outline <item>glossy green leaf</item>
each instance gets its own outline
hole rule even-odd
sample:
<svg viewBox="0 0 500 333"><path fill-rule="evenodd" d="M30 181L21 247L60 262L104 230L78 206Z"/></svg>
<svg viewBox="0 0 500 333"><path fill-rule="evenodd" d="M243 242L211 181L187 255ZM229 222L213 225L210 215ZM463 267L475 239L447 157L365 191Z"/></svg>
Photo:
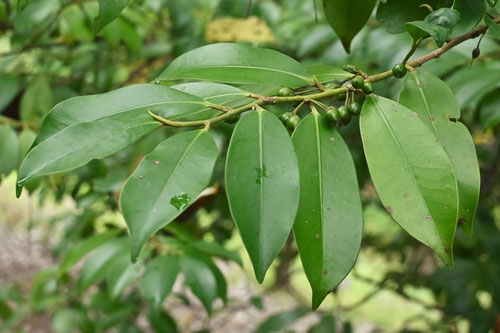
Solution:
<svg viewBox="0 0 500 333"><path fill-rule="evenodd" d="M459 202L458 223L468 234L472 234L472 225L479 198L480 177L477 157L473 140L467 128L461 123L456 121L460 116L460 111L456 97L448 86L437 77L432 74L418 70L408 74L399 97L399 103L417 113L419 117L436 136L439 140L452 163L458 184Z"/></svg>
<svg viewBox="0 0 500 333"><path fill-rule="evenodd" d="M334 128L325 123L318 113L313 113L303 120L293 134L293 142L297 153L300 175L300 201L293 229L304 270L313 290L312 305L313 309L317 309L324 299L347 275L353 267L360 249L362 228L362 209L355 167L349 149L340 135Z"/></svg>
<svg viewBox="0 0 500 333"><path fill-rule="evenodd" d="M112 299L116 299L125 289L135 282L139 275L142 265L138 264L131 264L129 256L128 251L124 251L113 257L112 261L109 262L106 274L105 279L108 289L109 294Z"/></svg>
<svg viewBox="0 0 500 333"><path fill-rule="evenodd" d="M489 94L482 100L480 108L480 118L483 129L488 130L486 129L495 128L500 125L500 112L499 108L500 102L500 89L497 89Z"/></svg>
<svg viewBox="0 0 500 333"><path fill-rule="evenodd" d="M72 248L65 256L62 262L59 266L59 271L62 273L66 272L70 269L83 257L91 251L104 244L112 239L118 235L119 230L113 230L87 238Z"/></svg>
<svg viewBox="0 0 500 333"><path fill-rule="evenodd" d="M181 256L181 267L185 278L185 282L189 287L193 293L203 304L210 315L213 302L217 296L217 281L211 269L206 263L191 256Z"/></svg>
<svg viewBox="0 0 500 333"><path fill-rule="evenodd" d="M7 106L8 106L18 93L20 88L20 84L21 82L20 78L9 74L0 74L0 115Z"/></svg>
<svg viewBox="0 0 500 333"><path fill-rule="evenodd" d="M99 0L99 12L98 16L94 20L94 33L96 34L103 28L117 18L123 10L128 4L130 0Z"/></svg>
<svg viewBox="0 0 500 333"><path fill-rule="evenodd" d="M226 305L227 301L227 284L226 280L224 276L218 267L211 258L207 254L200 252L192 248L190 248L184 253L204 262L210 269L216 280L217 288L217 295Z"/></svg>
<svg viewBox="0 0 500 333"><path fill-rule="evenodd" d="M26 36L30 35L35 29L39 28L44 25L47 21L58 9L61 3L61 0L33 0L15 17L14 22L14 29L16 33L21 35Z"/></svg>
<svg viewBox="0 0 500 333"><path fill-rule="evenodd" d="M429 36L433 38L438 46L442 46L446 41L451 31L451 27L455 26L460 20L460 13L454 9L446 8L442 8L431 13L422 21L415 21L406 23L405 27L408 32L413 38L415 40L428 38Z"/></svg>
<svg viewBox="0 0 500 333"><path fill-rule="evenodd" d="M411 235L434 250L444 262L451 266L453 262L452 248L455 234L458 212L458 196L457 183L452 165L445 151L433 132L425 125L418 115L398 103L382 97L370 96L365 101L360 118L360 126L365 154L371 177L379 197L389 214Z"/></svg>
<svg viewBox="0 0 500 333"><path fill-rule="evenodd" d="M459 12L461 16L461 20L457 25L453 27L452 32L452 37L456 37L468 32L468 31L472 30L475 26L479 24L485 14L486 10L486 5L484 1L472 0L454 0L453 8Z"/></svg>
<svg viewBox="0 0 500 333"><path fill-rule="evenodd" d="M151 312L148 316L148 318L152 328L159 333L177 333L178 331L177 326L173 318L166 312L160 309L161 310L156 310Z"/></svg>
<svg viewBox="0 0 500 333"><path fill-rule="evenodd" d="M498 24L494 21L490 17L486 15L484 18L486 25L487 23L489 27L487 33L490 36L492 36L496 38L500 38L500 25Z"/></svg>
<svg viewBox="0 0 500 333"><path fill-rule="evenodd" d="M144 157L140 164L127 181L122 191L120 199L120 206L130 231L132 260L136 259L142 247L149 238L160 229L172 221L194 202L200 193L208 186L218 154L218 150L212 135L205 130L197 130L178 134L164 141L152 152Z"/></svg>
<svg viewBox="0 0 500 333"><path fill-rule="evenodd" d="M373 10L377 2L376 0L323 0L323 5L325 16L327 20L343 44L345 50L349 53L352 40L356 35L365 25L370 17Z"/></svg>
<svg viewBox="0 0 500 333"><path fill-rule="evenodd" d="M221 43L201 47L186 53L174 60L156 80L190 80L215 81L227 83L238 84L283 85L294 88L308 85L312 83L312 78L305 68L295 60L283 54L273 50L253 47L241 44Z"/></svg>
<svg viewBox="0 0 500 333"><path fill-rule="evenodd" d="M348 79L354 75L341 69L336 67L325 65L315 65L307 67L308 71L317 78L318 82L338 81Z"/></svg>
<svg viewBox="0 0 500 333"><path fill-rule="evenodd" d="M490 7L495 7L498 2L498 0L486 0Z"/></svg>
<svg viewBox="0 0 500 333"><path fill-rule="evenodd" d="M258 110L244 115L237 124L234 130L228 150L225 175L226 191L232 216L240 232L244 244L252 262L258 282L262 282L267 270L284 244L291 230L298 206L299 196L299 175L297 161L292 142L287 131L277 117L264 110Z"/></svg>
<svg viewBox="0 0 500 333"><path fill-rule="evenodd" d="M143 297L151 304L153 308L158 309L160 308L162 303L170 293L180 270L179 258L176 256L163 255L165 256L159 256L155 258L146 266L146 270L140 282L140 290Z"/></svg>
<svg viewBox="0 0 500 333"><path fill-rule="evenodd" d="M7 175L16 168L18 159L19 151L19 141L16 133L11 127L4 125L0 125L0 175Z"/></svg>
<svg viewBox="0 0 500 333"><path fill-rule="evenodd" d="M24 160L19 171L19 186L30 178L70 170L83 165L93 159L106 157L132 144L161 125L147 114L148 110L167 118L175 116L188 116L194 113L193 117L187 119L198 119L195 112L206 108L206 102L199 98L170 88L157 85L142 84L122 88L105 94L77 97L67 100L54 107L44 120L42 127L33 147Z"/></svg>
<svg viewBox="0 0 500 333"><path fill-rule="evenodd" d="M423 20L429 13L429 9L420 5L424 4L428 4L434 9L451 6L453 2L452 0L407 0L403 1L399 0L386 0L388 1L378 3L376 19L381 22L387 23L387 30L391 33L401 33L405 31L405 23L412 21Z"/></svg>
<svg viewBox="0 0 500 333"><path fill-rule="evenodd" d="M128 245L125 238L121 238L110 242L108 242L96 249L88 258L83 265L79 275L78 287L80 291L84 291L93 284L106 276L110 262L118 255L127 251Z"/></svg>
<svg viewBox="0 0 500 333"><path fill-rule="evenodd" d="M300 307L295 309L275 314L271 316L259 325L259 326L255 331L255 333L260 333L283 332L289 326L299 319L307 314L308 310L305 308Z"/></svg>

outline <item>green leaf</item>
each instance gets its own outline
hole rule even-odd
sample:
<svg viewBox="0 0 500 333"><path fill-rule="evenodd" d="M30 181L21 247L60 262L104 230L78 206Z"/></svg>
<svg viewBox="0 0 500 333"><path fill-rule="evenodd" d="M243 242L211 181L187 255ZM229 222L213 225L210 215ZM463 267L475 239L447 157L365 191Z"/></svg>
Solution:
<svg viewBox="0 0 500 333"><path fill-rule="evenodd" d="M204 80L236 84L284 85L292 88L296 88L312 84L312 78L305 68L295 60L283 54L273 50L253 47L241 44L221 43L204 46L186 53L174 60L156 80Z"/></svg>
<svg viewBox="0 0 500 333"><path fill-rule="evenodd" d="M325 65L316 65L307 67L307 68L311 75L315 76L319 82L338 81L348 79L354 75L341 69L336 67Z"/></svg>
<svg viewBox="0 0 500 333"><path fill-rule="evenodd" d="M489 36L492 36L496 38L500 38L500 25L498 24L494 21L490 17L486 15L484 18L486 25L487 23L489 27L487 32ZM1 106L0 108L1 110Z"/></svg>
<svg viewBox="0 0 500 333"><path fill-rule="evenodd" d="M201 240L196 240L189 245L197 250L207 253L212 256L216 256L222 258L231 260L237 263L241 266L243 265L241 258L238 252L229 250L220 244L216 242L208 242Z"/></svg>
<svg viewBox="0 0 500 333"><path fill-rule="evenodd" d="M309 329L308 333L335 333L336 331L336 327L335 318L331 316L326 316L322 317L319 323Z"/></svg>
<svg viewBox="0 0 500 333"><path fill-rule="evenodd" d="M258 110L244 115L238 122L234 130L228 150L225 175L226 191L232 216L240 232L244 244L251 259L257 279L261 283L264 279L265 273L283 246L291 230L298 206L299 196L299 176L297 159L292 142L287 131L276 116L264 110Z"/></svg>
<svg viewBox="0 0 500 333"><path fill-rule="evenodd" d="M217 280L209 266L204 262L188 255L181 257L181 265L184 275L186 284L187 284L193 293L203 304L210 315L213 302L217 296Z"/></svg>
<svg viewBox="0 0 500 333"><path fill-rule="evenodd" d="M60 6L60 0L32 0L14 19L14 29L17 34L24 36L28 36L34 31L32 30L38 29L46 23L50 16L56 12Z"/></svg>
<svg viewBox="0 0 500 333"><path fill-rule="evenodd" d="M442 46L446 41L450 33L450 28L456 25L460 20L460 13L454 9L446 8L442 8L429 14L423 21L414 21L405 24L405 28L414 40L424 39L430 36L433 38L438 46Z"/></svg>
<svg viewBox="0 0 500 333"><path fill-rule="evenodd" d="M484 1L472 0L454 0L453 9L457 10L460 14L461 18L460 22L452 28L452 37L456 37L466 33L471 30L480 23L486 11L486 5Z"/></svg>
<svg viewBox="0 0 500 333"><path fill-rule="evenodd" d="M227 283L224 276L218 267L211 258L207 255L194 249L187 249L186 254L204 262L208 266L212 272L216 280L217 288L217 296L227 305Z"/></svg>
<svg viewBox="0 0 500 333"><path fill-rule="evenodd" d="M405 22L423 20L429 13L428 8L420 6L423 4L427 4L436 9L444 6L447 7L451 6L453 1L449 0L408 0L404 1L398 0L388 0L385 2L380 2L377 9L376 17L378 21L387 23L387 29L389 33L401 33L405 31Z"/></svg>
<svg viewBox="0 0 500 333"><path fill-rule="evenodd" d="M391 216L411 235L434 250L444 262L452 267L453 263L452 248L456 229L458 210L458 195L457 184L452 165L441 144L429 128L419 119L418 114L391 100L376 96L366 98L360 118L360 126L365 154L371 177L380 199Z"/></svg>
<svg viewBox="0 0 500 333"><path fill-rule="evenodd" d="M365 25L370 17L373 10L377 2L376 0L323 0L323 6L326 18L329 23L341 41L346 52L350 53L350 46L353 39L356 35Z"/></svg>
<svg viewBox="0 0 500 333"><path fill-rule="evenodd" d="M304 270L313 290L312 305L313 309L317 309L324 299L347 275L355 263L361 244L362 222L362 210L355 168L349 149L340 135L334 128L326 124L318 113L313 113L303 120L293 134L293 142L297 153L300 175L300 201L295 222L293 229Z"/></svg>
<svg viewBox="0 0 500 333"><path fill-rule="evenodd" d="M53 100L52 91L49 83L45 77L39 77L27 87L22 97L20 104L20 116L21 120L38 122L47 114L53 105Z"/></svg>
<svg viewBox="0 0 500 333"><path fill-rule="evenodd" d="M7 175L16 168L18 159L19 149L19 140L15 131L11 127L4 125L0 125L0 175Z"/></svg>
<svg viewBox="0 0 500 333"><path fill-rule="evenodd" d="M20 88L21 81L18 77L8 74L0 74L0 115L8 105L9 105L19 92Z"/></svg>
<svg viewBox="0 0 500 333"><path fill-rule="evenodd" d="M498 2L498 0L486 0L490 7L495 7Z"/></svg>
<svg viewBox="0 0 500 333"><path fill-rule="evenodd" d="M79 276L78 289L82 292L93 284L106 276L109 265L120 252L125 252L128 246L127 245L126 238L122 238L106 243L95 250L84 263L80 272Z"/></svg>
<svg viewBox="0 0 500 333"><path fill-rule="evenodd" d="M408 75L399 96L399 103L417 113L419 117L436 136L442 145L452 164L457 179L459 198L458 225L462 227L467 234L472 235L472 225L479 198L480 177L478 161L473 140L466 127L462 123L454 121L460 118L460 111L456 97L448 86L437 77L432 74L417 70Z"/></svg>
<svg viewBox="0 0 500 333"><path fill-rule="evenodd" d="M128 251L124 251L113 257L112 261L109 262L105 278L107 285L109 294L111 299L115 299L128 287L136 280L139 275L141 269L141 265L137 264L131 264L129 258Z"/></svg>
<svg viewBox="0 0 500 333"><path fill-rule="evenodd" d="M72 248L65 256L62 262L59 266L59 272L62 273L66 272L70 269L83 257L88 253L93 250L109 241L117 236L120 230L113 230L87 238Z"/></svg>
<svg viewBox="0 0 500 333"><path fill-rule="evenodd" d="M127 6L130 0L99 0L99 12L98 16L94 20L94 34L96 34L103 28L117 18L125 7Z"/></svg>
<svg viewBox="0 0 500 333"><path fill-rule="evenodd" d="M18 167L29 150L33 143L36 137L36 133L32 130L29 128L25 128L21 133L19 136L19 146L18 163Z"/></svg>
<svg viewBox="0 0 500 333"><path fill-rule="evenodd" d="M52 109L44 120L41 130L32 148L21 165L18 184L21 185L30 178L70 170L83 165L93 159L106 157L132 144L161 125L147 114L147 109L166 118L186 117L193 120L200 116L195 112L206 108L206 102L199 98L170 88L157 85L142 84L125 87L105 94L77 97L70 99L59 104ZM192 118L186 116L194 114Z"/></svg>
<svg viewBox="0 0 500 333"><path fill-rule="evenodd" d="M166 312L160 309L158 310L151 311L148 317L150 324L155 331L159 333L177 333L178 331L177 326L173 318Z"/></svg>
<svg viewBox="0 0 500 333"><path fill-rule="evenodd" d="M491 128L495 128L500 125L500 114L499 110L500 100L500 89L497 89L489 94L482 100L480 110L480 118L483 129L486 130Z"/></svg>
<svg viewBox="0 0 500 333"><path fill-rule="evenodd" d="M155 309L160 309L162 303L170 293L180 270L179 258L176 256L165 255L163 256L159 256L155 258L146 266L146 270L140 282L140 290L142 295L151 305Z"/></svg>
<svg viewBox="0 0 500 333"><path fill-rule="evenodd" d="M144 157L144 158L125 184L120 197L120 205L130 231L132 260L136 259L142 247L149 238L160 229L172 221L194 202L198 196L209 184L218 154L218 150L212 135L205 130L197 130L178 134L164 141L152 152Z"/></svg>
<svg viewBox="0 0 500 333"><path fill-rule="evenodd" d="M289 326L299 319L307 314L308 310L305 308L300 307L295 309L275 314L271 316L259 325L259 326L255 331L255 333L260 333L283 332Z"/></svg>

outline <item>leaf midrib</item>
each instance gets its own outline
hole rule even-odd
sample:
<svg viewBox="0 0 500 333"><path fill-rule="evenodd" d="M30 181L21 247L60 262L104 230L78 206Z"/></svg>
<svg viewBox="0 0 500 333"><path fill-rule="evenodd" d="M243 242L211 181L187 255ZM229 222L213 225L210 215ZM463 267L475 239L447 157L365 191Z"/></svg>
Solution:
<svg viewBox="0 0 500 333"><path fill-rule="evenodd" d="M319 124L318 118L318 114L313 114L314 118L315 130L316 148L318 159L318 167L319 187L320 205L321 205L320 209L321 221L320 225L321 229L321 234L320 234L322 246L321 259L321 269L319 273L321 278L320 279L320 288L322 287L324 278L323 272L325 268L324 256L325 250L324 229L324 225L323 197L324 197L323 192L323 164L321 148L321 142Z"/></svg>
<svg viewBox="0 0 500 333"><path fill-rule="evenodd" d="M259 247L260 251L259 260L259 271L263 262L263 253L265 252L264 231L265 223L263 222L264 208L264 184L265 180L264 173L264 155L263 132L263 113L262 109L257 111L258 116L259 132L259 159L260 171L259 175L260 183L260 212L259 221L260 225L259 236Z"/></svg>
<svg viewBox="0 0 500 333"><path fill-rule="evenodd" d="M264 71L269 71L284 74L298 78L305 81L306 83L310 83L312 81L305 76L304 76L291 72L269 67L252 66L230 65L216 65L212 66L204 66L192 67L188 69L184 70L172 70L175 74L169 73L165 77L157 79L162 80L166 80L173 77L175 79L176 75L182 74L186 74L191 73L198 70L211 70L216 68L233 69L246 69ZM249 83L244 81L243 81L238 83ZM235 80L231 82L236 82Z"/></svg>

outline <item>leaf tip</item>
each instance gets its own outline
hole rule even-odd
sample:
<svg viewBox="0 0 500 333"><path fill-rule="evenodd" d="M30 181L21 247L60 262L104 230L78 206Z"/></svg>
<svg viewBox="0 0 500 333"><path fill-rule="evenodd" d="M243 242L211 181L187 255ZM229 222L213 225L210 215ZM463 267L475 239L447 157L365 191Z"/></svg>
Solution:
<svg viewBox="0 0 500 333"><path fill-rule="evenodd" d="M325 299L329 292L324 293L324 292L317 291L313 290L312 300L312 304L311 308L313 312L314 311L317 310L322 303L324 299Z"/></svg>

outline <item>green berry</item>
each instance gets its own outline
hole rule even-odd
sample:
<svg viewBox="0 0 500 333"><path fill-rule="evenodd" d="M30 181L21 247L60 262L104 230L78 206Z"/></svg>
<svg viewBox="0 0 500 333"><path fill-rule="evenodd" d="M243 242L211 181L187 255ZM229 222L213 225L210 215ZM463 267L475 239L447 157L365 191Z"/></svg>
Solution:
<svg viewBox="0 0 500 333"><path fill-rule="evenodd" d="M352 73L356 73L357 71L356 67L352 65L348 64L347 66L346 64L343 68L344 71Z"/></svg>
<svg viewBox="0 0 500 333"><path fill-rule="evenodd" d="M286 127L291 131L294 131L299 124L301 120L301 118L300 117L296 115L292 115L287 121L286 123Z"/></svg>
<svg viewBox="0 0 500 333"><path fill-rule="evenodd" d="M365 82L362 88L362 91L366 94L368 95L374 92L374 88L372 83L370 82Z"/></svg>
<svg viewBox="0 0 500 333"><path fill-rule="evenodd" d="M327 123L331 125L335 125L340 122L341 117L340 116L339 110L335 107L329 107L325 114L324 113L324 118Z"/></svg>
<svg viewBox="0 0 500 333"><path fill-rule="evenodd" d="M335 82L331 82L333 83L329 83L324 86L327 89L336 89L341 87L341 85Z"/></svg>
<svg viewBox="0 0 500 333"><path fill-rule="evenodd" d="M397 78L402 78L406 75L407 71L406 66L402 63L398 63L400 64L395 65L392 70L393 75Z"/></svg>
<svg viewBox="0 0 500 333"><path fill-rule="evenodd" d="M351 120L351 115L349 112L347 107L343 106L342 106L338 109L340 117L340 122L344 125L348 125Z"/></svg>
<svg viewBox="0 0 500 333"><path fill-rule="evenodd" d="M229 124L233 124L237 122L240 118L240 114L236 114L234 115L233 115L226 119L225 122Z"/></svg>
<svg viewBox="0 0 500 333"><path fill-rule="evenodd" d="M363 78L360 76L355 76L351 81L352 86L356 89L362 89L362 88L364 84L365 83Z"/></svg>
<svg viewBox="0 0 500 333"><path fill-rule="evenodd" d="M294 91L292 89L285 87L283 87L278 90L277 95L281 97L289 97L294 95Z"/></svg>
<svg viewBox="0 0 500 333"><path fill-rule="evenodd" d="M279 116L279 120L280 119L282 123L286 125L287 121L293 116L292 113L288 112L286 112L282 114Z"/></svg>
<svg viewBox="0 0 500 333"><path fill-rule="evenodd" d="M361 107L359 103L355 102L353 102L347 107L350 114L353 115L359 115L361 111Z"/></svg>
<svg viewBox="0 0 500 333"><path fill-rule="evenodd" d="M342 93L337 95L337 99L340 101L345 101L347 97L347 94L346 93Z"/></svg>

